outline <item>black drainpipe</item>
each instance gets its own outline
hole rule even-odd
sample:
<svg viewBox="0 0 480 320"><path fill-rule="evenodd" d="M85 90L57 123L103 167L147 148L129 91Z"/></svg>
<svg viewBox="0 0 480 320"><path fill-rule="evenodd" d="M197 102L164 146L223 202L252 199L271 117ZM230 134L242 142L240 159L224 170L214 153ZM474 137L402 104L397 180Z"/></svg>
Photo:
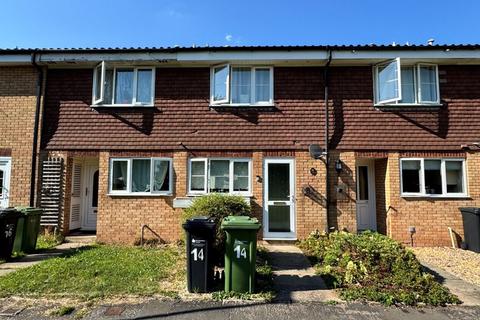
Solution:
<svg viewBox="0 0 480 320"><path fill-rule="evenodd" d="M328 59L326 64L324 68L324 94L325 102L324 100L325 108L325 124L324 131L325 156L326 174L325 178L326 188L325 203L326 201L326 230L327 234L330 230L329 221L329 213L330 199L329 195L330 191L330 182L329 173L330 169L329 138L329 109L328 105L329 83L329 68L332 58L332 50L327 48Z"/></svg>
<svg viewBox="0 0 480 320"><path fill-rule="evenodd" d="M43 81L43 69L37 64L36 59L37 53L38 52L34 51L31 56L31 63L36 69L38 73L37 81L36 86L36 107L35 111L33 139L32 152L32 158L31 160L32 164L31 168L30 187L30 206L33 207L35 206L36 180L37 158L38 132L39 128L39 123L41 104L41 100Z"/></svg>

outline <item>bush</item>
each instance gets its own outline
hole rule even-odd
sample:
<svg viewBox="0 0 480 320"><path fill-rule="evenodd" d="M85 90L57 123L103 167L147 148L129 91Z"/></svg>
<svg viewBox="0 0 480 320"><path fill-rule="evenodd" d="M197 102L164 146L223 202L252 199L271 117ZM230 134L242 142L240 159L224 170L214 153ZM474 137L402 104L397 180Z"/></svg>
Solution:
<svg viewBox="0 0 480 320"><path fill-rule="evenodd" d="M399 303L414 305L421 303L432 305L440 305L460 303L457 297L451 294L448 289L440 284L429 274L422 271L421 265L411 251L407 250L399 243L387 237L377 233L367 231L357 235L344 232L336 232L325 235L314 233L300 243L300 246L316 265L317 271L325 280L329 286L341 288L341 297L347 300L355 300L359 299L375 301L389 305Z"/></svg>
<svg viewBox="0 0 480 320"><path fill-rule="evenodd" d="M224 217L231 215L242 215L251 216L251 207L242 196L219 194L214 193L204 196L195 199L192 205L184 210L183 221L198 216L206 216L214 219L216 223L216 239L213 247L220 260L217 262L222 263L221 259L223 256L225 249L225 233L219 228Z"/></svg>

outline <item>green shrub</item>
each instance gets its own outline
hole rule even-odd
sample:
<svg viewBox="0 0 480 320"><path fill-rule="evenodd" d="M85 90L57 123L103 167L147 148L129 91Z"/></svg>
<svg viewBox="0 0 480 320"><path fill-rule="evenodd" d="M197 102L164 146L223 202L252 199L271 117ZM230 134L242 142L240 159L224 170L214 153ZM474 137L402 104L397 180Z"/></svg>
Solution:
<svg viewBox="0 0 480 320"><path fill-rule="evenodd" d="M299 245L316 265L317 271L324 279L328 286L341 288L341 297L347 300L367 300L380 302L387 305L398 303L413 305L420 303L432 305L440 305L460 303L457 297L451 294L448 289L440 284L429 274L423 272L420 264L413 253L394 240L378 233L368 231L357 235L345 232L335 232L327 235L316 233L312 234Z"/></svg>
<svg viewBox="0 0 480 320"><path fill-rule="evenodd" d="M219 259L218 263L221 264L225 248L225 232L219 228L224 217L231 215L242 215L251 216L251 207L242 196L230 195L215 193L196 198L191 206L184 210L183 221L198 216L206 216L214 219L216 223L216 237L214 245L214 249L217 253L216 255Z"/></svg>

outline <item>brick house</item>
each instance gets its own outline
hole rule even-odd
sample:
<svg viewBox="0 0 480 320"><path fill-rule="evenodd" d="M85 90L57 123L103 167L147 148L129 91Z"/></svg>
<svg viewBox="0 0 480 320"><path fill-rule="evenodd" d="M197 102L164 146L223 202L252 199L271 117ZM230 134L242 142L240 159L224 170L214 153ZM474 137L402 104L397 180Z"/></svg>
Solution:
<svg viewBox="0 0 480 320"><path fill-rule="evenodd" d="M61 159L60 180L62 196L58 198L59 227L66 233L75 229L95 230L99 241L110 243L131 243L139 238L142 225L147 225L168 242L180 238L180 213L195 197L212 192L240 194L247 199L264 226L259 238L289 240L303 238L314 230L339 229L354 232L369 229L377 230L407 244L422 245L450 245L449 227L462 237L463 229L459 206L480 206L480 179L475 176L480 162L479 143L480 115L480 46L371 46L237 47L39 50L35 61L47 70L41 140L40 185L45 190L44 171L51 166L51 159ZM45 195L43 190L39 197L40 204Z"/></svg>

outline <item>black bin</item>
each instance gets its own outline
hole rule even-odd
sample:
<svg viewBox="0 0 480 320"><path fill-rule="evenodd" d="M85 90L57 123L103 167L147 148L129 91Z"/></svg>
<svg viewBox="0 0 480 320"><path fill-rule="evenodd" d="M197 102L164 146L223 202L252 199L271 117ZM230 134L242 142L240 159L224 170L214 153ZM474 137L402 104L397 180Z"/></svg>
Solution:
<svg viewBox="0 0 480 320"><path fill-rule="evenodd" d="M214 270L213 259L211 259L210 255L212 251L212 247L215 237L215 223L213 220L206 217L196 217L186 221L183 226L186 232L187 269L187 284L189 292L207 292L212 287L214 278Z"/></svg>
<svg viewBox="0 0 480 320"><path fill-rule="evenodd" d="M472 207L463 207L465 208L460 208L461 214L462 212L464 231L464 241L467 249L475 252L480 253L480 208Z"/></svg>
<svg viewBox="0 0 480 320"><path fill-rule="evenodd" d="M16 235L16 231L19 218L23 215L21 213L13 208L7 208L5 209L0 209L0 259L7 260L11 258L14 243Z"/></svg>

